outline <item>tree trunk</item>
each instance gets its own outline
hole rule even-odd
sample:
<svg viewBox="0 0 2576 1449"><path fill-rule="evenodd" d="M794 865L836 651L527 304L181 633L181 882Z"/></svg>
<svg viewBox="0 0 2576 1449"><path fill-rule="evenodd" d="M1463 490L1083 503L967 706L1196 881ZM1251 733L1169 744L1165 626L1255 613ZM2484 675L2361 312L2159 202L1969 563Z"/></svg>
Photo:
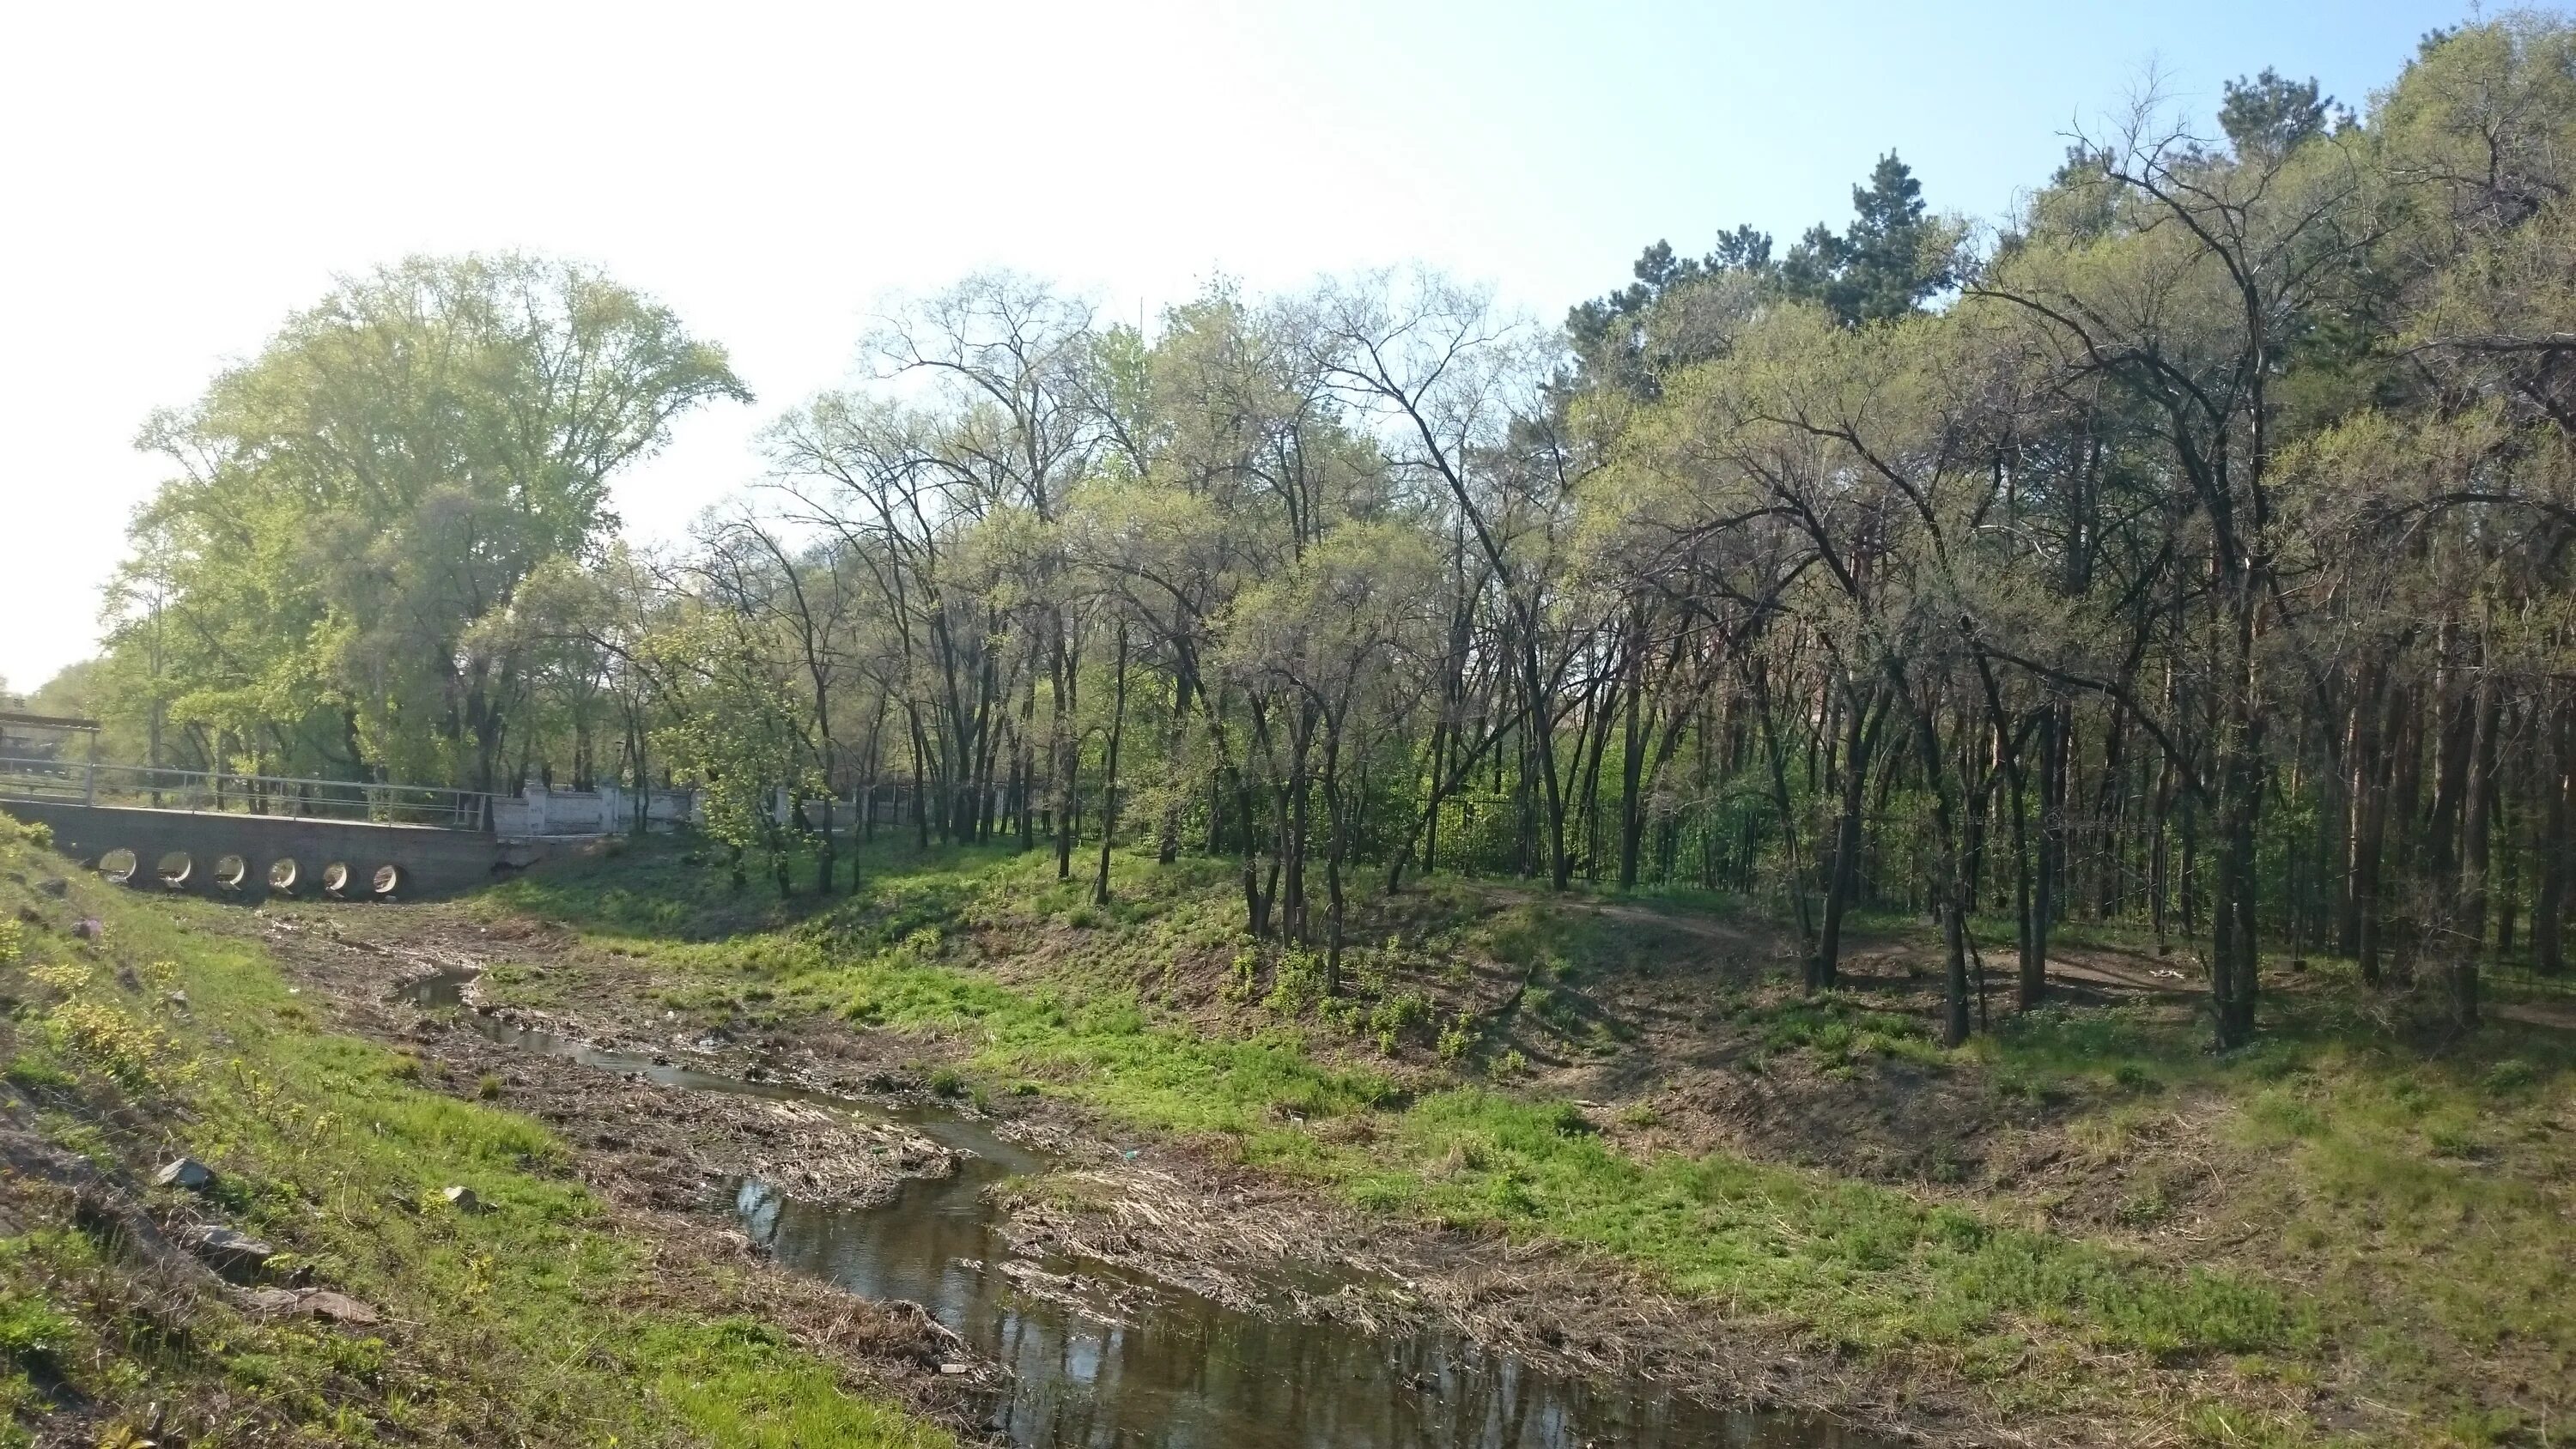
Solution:
<svg viewBox="0 0 2576 1449"><path fill-rule="evenodd" d="M2450 971L2451 999L2455 1018L2461 1026L2473 1028L2479 1023L2479 970L2486 947L2489 875L2497 770L2498 735L2503 713L2491 670L2482 667L2472 710L2475 735L2463 812L2463 837L2459 883L2461 930Z"/></svg>
<svg viewBox="0 0 2576 1449"><path fill-rule="evenodd" d="M2540 788L2532 852L2537 876L2531 932L2536 969L2553 977L2565 971L2563 936L2571 861L2568 835L2572 765L2576 767L2576 701L2559 701L2541 727L2544 737Z"/></svg>
<svg viewBox="0 0 2576 1449"><path fill-rule="evenodd" d="M1103 798L1101 839L1093 897L1094 904L1105 906L1110 902L1110 871L1112 844L1117 822L1117 791L1127 686L1128 632L1123 620L1116 629L1113 719L1108 743Z"/></svg>
<svg viewBox="0 0 2576 1449"><path fill-rule="evenodd" d="M2065 868L2066 808L2071 702L2054 698L2042 712L2040 747L2041 815L2029 932L2022 968L2025 992L2044 992L2048 945L2052 927L2061 910L2061 886Z"/></svg>
<svg viewBox="0 0 2576 1449"><path fill-rule="evenodd" d="M1847 702L1842 747L1841 802L1834 850L1828 876L1821 934L1815 953L1810 957L1806 984L1809 992L1830 989L1837 985L1839 952L1844 915L1856 890L1871 741L1875 731L1870 724L1873 700L1865 695Z"/></svg>
<svg viewBox="0 0 2576 1449"><path fill-rule="evenodd" d="M2218 785L2215 819L2217 858L2212 891L2212 988L2218 1046L2223 1050L2244 1046L2253 1037L2259 981L2257 828L2264 784L2264 726L2257 658L2258 578L2250 571L2234 580L2232 646L2217 767Z"/></svg>

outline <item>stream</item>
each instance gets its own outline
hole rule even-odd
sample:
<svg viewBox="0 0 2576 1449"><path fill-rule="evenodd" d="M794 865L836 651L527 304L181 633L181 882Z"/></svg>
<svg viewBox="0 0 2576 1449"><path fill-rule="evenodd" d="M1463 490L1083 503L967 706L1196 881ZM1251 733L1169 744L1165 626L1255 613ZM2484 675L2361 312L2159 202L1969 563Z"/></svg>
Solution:
<svg viewBox="0 0 2576 1449"><path fill-rule="evenodd" d="M912 1299L1006 1373L986 1419L989 1431L1024 1449L1604 1449L1869 1449L1883 1442L1805 1415L1709 1407L1648 1381L1601 1384L1552 1372L1436 1325L1383 1333L1287 1313L1298 1294L1322 1296L1361 1279L1342 1268L1311 1264L1277 1287L1271 1313L1235 1308L1115 1265L1087 1259L1031 1259L1012 1250L987 1188L1007 1177L1048 1172L1056 1159L1001 1137L984 1120L931 1106L890 1107L656 1062L646 1055L588 1046L466 1010L461 1019L486 1040L680 1088L799 1100L872 1121L899 1123L960 1154L959 1170L944 1179L908 1179L894 1202L870 1208L826 1207L785 1198L757 1179L733 1183L732 1208L746 1234L783 1265L877 1300ZM461 1006L466 973L450 973L412 984L401 997L423 1007Z"/></svg>

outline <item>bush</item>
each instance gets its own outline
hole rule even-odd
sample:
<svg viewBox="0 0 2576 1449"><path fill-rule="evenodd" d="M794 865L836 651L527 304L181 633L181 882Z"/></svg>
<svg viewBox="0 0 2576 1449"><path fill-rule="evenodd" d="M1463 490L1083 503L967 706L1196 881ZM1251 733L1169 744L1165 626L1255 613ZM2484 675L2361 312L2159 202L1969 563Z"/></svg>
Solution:
<svg viewBox="0 0 2576 1449"><path fill-rule="evenodd" d="M1323 960L1314 953L1292 948L1283 957L1273 976L1272 990L1264 1003L1269 1010L1284 1016L1300 1015L1323 999L1327 982Z"/></svg>
<svg viewBox="0 0 2576 1449"><path fill-rule="evenodd" d="M2497 1094L2511 1093L2531 1086L2537 1079L2537 1073L2530 1062L2517 1058L2507 1058L2494 1064L2481 1078L2481 1084L2486 1091Z"/></svg>
<svg viewBox="0 0 2576 1449"><path fill-rule="evenodd" d="M2155 1093L2161 1089L2162 1083L2148 1070L2136 1062L2123 1062L2113 1070L2112 1076L2114 1083L2125 1091L2142 1095Z"/></svg>
<svg viewBox="0 0 2576 1449"><path fill-rule="evenodd" d="M1462 1008L1440 1034L1437 1044L1438 1053L1445 1060L1453 1062L1461 1060L1472 1050L1479 1036L1479 1024L1472 1011Z"/></svg>
<svg viewBox="0 0 2576 1449"><path fill-rule="evenodd" d="M1391 1052L1392 1044L1408 1033L1427 1031L1435 1017L1435 1007L1428 995L1418 990L1408 990L1380 1001L1368 1015L1368 1027Z"/></svg>

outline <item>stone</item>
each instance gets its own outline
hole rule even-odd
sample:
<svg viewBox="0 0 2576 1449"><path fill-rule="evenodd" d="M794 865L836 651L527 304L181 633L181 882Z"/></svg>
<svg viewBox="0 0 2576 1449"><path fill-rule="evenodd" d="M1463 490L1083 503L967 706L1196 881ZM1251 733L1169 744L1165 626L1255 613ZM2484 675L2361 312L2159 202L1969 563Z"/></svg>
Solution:
<svg viewBox="0 0 2576 1449"><path fill-rule="evenodd" d="M103 938L105 933L103 923L96 918L85 918L75 923L72 934L79 939L96 941Z"/></svg>
<svg viewBox="0 0 2576 1449"><path fill-rule="evenodd" d="M157 1186L176 1186L194 1192L205 1192L214 1185L216 1174L203 1163L191 1157L182 1157L167 1164L156 1173L153 1180Z"/></svg>
<svg viewBox="0 0 2576 1449"><path fill-rule="evenodd" d="M482 1210L478 1195L469 1187L458 1185L450 1185L442 1191L442 1199L460 1212L473 1213Z"/></svg>
<svg viewBox="0 0 2576 1449"><path fill-rule="evenodd" d="M168 1004L176 1008L184 1010L189 1006L189 999L187 993L183 990L173 990L166 995L165 1000Z"/></svg>
<svg viewBox="0 0 2576 1449"><path fill-rule="evenodd" d="M37 888L45 894L58 899L67 897L69 884L67 878L55 877L40 882Z"/></svg>
<svg viewBox="0 0 2576 1449"><path fill-rule="evenodd" d="M288 1316L308 1316L345 1324L372 1325L381 1322L381 1315L372 1307L332 1290L313 1289L297 1290L266 1288L255 1291L248 1296L249 1305L257 1311Z"/></svg>
<svg viewBox="0 0 2576 1449"><path fill-rule="evenodd" d="M381 1316L373 1307L331 1290L303 1290L292 1312L347 1324L372 1325L381 1322Z"/></svg>
<svg viewBox="0 0 2576 1449"><path fill-rule="evenodd" d="M264 1266L277 1252L271 1244L222 1225L193 1225L180 1231L175 1237L183 1247L219 1270L254 1272Z"/></svg>

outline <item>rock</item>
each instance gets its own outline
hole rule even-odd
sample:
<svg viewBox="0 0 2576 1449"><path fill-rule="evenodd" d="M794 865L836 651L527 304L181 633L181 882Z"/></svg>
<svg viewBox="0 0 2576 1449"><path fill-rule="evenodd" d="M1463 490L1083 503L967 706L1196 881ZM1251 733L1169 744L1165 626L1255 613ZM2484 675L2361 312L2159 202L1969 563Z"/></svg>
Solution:
<svg viewBox="0 0 2576 1449"><path fill-rule="evenodd" d="M267 1288L249 1294L249 1305L260 1312L289 1316L308 1316L345 1324L372 1325L381 1322L381 1315L372 1307L332 1290L313 1289L295 1290Z"/></svg>
<svg viewBox="0 0 2576 1449"><path fill-rule="evenodd" d="M168 1004L176 1008L184 1010L189 1006L189 999L187 993L183 990L174 990L166 995L165 1000Z"/></svg>
<svg viewBox="0 0 2576 1449"><path fill-rule="evenodd" d="M61 877L53 877L39 883L38 889L45 894L59 899L68 896L68 879Z"/></svg>
<svg viewBox="0 0 2576 1449"><path fill-rule="evenodd" d="M175 1237L182 1246L220 1271L255 1272L277 1253L272 1245L231 1228L218 1225L194 1225L181 1230Z"/></svg>
<svg viewBox="0 0 2576 1449"><path fill-rule="evenodd" d="M75 923L72 933L76 938L95 941L103 938L104 934L103 922L95 918L85 918Z"/></svg>
<svg viewBox="0 0 2576 1449"><path fill-rule="evenodd" d="M443 1190L442 1197L451 1206L461 1212L470 1213L480 1212L482 1206L478 1196L469 1186L451 1185Z"/></svg>
<svg viewBox="0 0 2576 1449"><path fill-rule="evenodd" d="M364 1325L372 1325L381 1322L381 1315L370 1306L330 1290L303 1290L296 1311L337 1322Z"/></svg>
<svg viewBox="0 0 2576 1449"><path fill-rule="evenodd" d="M205 1192L213 1186L216 1175L210 1168L192 1157L183 1157L167 1164L156 1173L153 1180L156 1185L180 1187L193 1192Z"/></svg>

